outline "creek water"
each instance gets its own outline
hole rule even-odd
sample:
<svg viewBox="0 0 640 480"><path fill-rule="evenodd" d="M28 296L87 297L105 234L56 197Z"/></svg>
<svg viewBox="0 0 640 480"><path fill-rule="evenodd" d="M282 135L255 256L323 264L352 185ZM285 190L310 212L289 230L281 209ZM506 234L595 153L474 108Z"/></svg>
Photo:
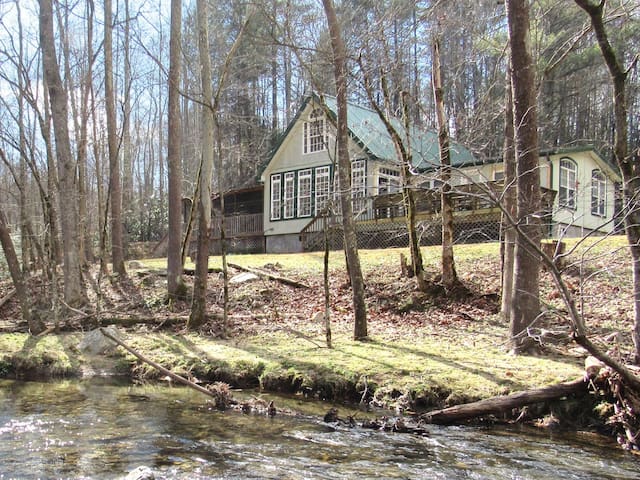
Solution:
<svg viewBox="0 0 640 480"><path fill-rule="evenodd" d="M378 432L355 428L334 428L320 420L329 405L295 399L275 398L276 405L302 412L298 415L264 416L212 410L205 396L186 388L155 385L125 385L95 380L88 381L66 381L47 383L0 380L0 479L122 478L139 466L149 467L157 479L421 479L640 479L640 459L592 436L554 436L547 432L463 427L429 427L430 436ZM347 407L340 407L341 415L351 413ZM238 392L235 396L253 395L249 392Z"/></svg>

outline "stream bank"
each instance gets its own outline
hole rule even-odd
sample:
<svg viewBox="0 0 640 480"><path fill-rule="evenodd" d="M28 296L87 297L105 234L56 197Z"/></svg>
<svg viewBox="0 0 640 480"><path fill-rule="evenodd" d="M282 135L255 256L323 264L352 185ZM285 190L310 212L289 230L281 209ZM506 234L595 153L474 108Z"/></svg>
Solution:
<svg viewBox="0 0 640 480"><path fill-rule="evenodd" d="M425 379L415 380L424 370L396 371L389 355L385 359L381 353L381 343L373 340L362 345L363 351L355 350L345 338L340 337L335 349L329 349L300 338L290 332L286 334L287 344L297 344L299 349L321 350L317 358L308 353L299 357L289 356L282 350L281 337L263 336L250 342L248 338L225 341L195 334L177 334L170 332L145 332L120 330L120 335L135 349L174 372L202 385L224 382L232 388L284 394L330 402L334 405L358 405L365 409L374 407L389 410L394 416L417 420L407 425L417 430L421 422L414 414L498 395L504 395L536 386L521 383L518 389L508 391L504 384L496 383L494 393L474 391L469 387L483 385L484 389L489 382L487 372L480 370L476 373L482 380L450 383L444 388L443 378L432 376L435 384L431 385ZM36 337L16 333L0 335L0 343L5 353L0 359L0 374L7 378L34 379L108 377L122 377L141 382L172 382L168 378L119 347L114 347L103 353L90 354L79 347L87 334L73 333ZM620 444L625 442L608 423L614 406L610 395L585 393L533 404L473 419L472 423L525 423L555 430L581 431L587 430L617 437ZM394 350L395 360L400 365L408 363L426 346L417 343L411 351L400 345ZM549 358L510 357L509 361L511 370L517 362L535 362L548 368L561 368ZM344 355L353 356L358 351L360 370L346 371ZM563 364L564 374L573 378L582 374L579 366ZM456 368L448 369L446 379L459 373L463 377L464 365L461 361ZM512 379L515 374L505 373L506 378ZM15 351L7 354L12 344Z"/></svg>

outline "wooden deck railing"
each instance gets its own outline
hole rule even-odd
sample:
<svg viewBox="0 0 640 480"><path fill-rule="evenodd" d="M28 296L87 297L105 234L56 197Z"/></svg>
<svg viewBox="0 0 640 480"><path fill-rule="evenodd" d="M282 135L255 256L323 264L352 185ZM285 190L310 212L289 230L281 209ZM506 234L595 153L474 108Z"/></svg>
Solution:
<svg viewBox="0 0 640 480"><path fill-rule="evenodd" d="M247 214L224 216L225 237L230 238L237 237L263 235L263 213L258 213L254 214ZM216 239L220 237L220 223L219 218L214 217L211 232L212 238Z"/></svg>
<svg viewBox="0 0 640 480"><path fill-rule="evenodd" d="M497 204L502 195L504 185L500 182L486 182L486 183L455 186L451 192L455 217L460 218L464 217L468 219L470 214L476 217L484 215L490 221L495 223L500 217L500 211ZM402 191L358 200L357 208L354 208L356 221L359 225L368 224L371 229L376 225L386 223L402 224L405 219L405 210ZM437 219L441 210L441 195L438 189L415 190L416 215L418 220ZM301 230L300 237L304 245L314 240L318 233L324 231L325 228L340 229L342 222L342 215L325 213L316 216ZM556 192L542 187L542 206L543 214L551 212Z"/></svg>

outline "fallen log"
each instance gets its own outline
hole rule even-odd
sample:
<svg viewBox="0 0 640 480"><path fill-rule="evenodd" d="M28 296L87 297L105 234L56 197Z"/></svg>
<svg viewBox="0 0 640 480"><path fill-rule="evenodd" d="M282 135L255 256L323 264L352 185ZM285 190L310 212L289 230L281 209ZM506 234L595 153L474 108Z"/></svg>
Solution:
<svg viewBox="0 0 640 480"><path fill-rule="evenodd" d="M308 289L312 287L304 283L285 277L280 276L260 269L251 268L232 263L228 263L228 266L233 268L252 273L261 277L266 278L297 288L303 288Z"/></svg>
<svg viewBox="0 0 640 480"><path fill-rule="evenodd" d="M124 342L112 335L104 328L100 327L99 330L103 335L120 346L140 360L176 381L183 384L208 396L216 398L216 394L208 389L197 384L175 373L155 362L149 359L124 343Z"/></svg>
<svg viewBox="0 0 640 480"><path fill-rule="evenodd" d="M443 425L457 423L467 420L493 414L497 414L527 405L561 398L571 394L582 394L587 393L588 381L584 378L580 378L573 381L535 389L528 390L505 396L499 396L470 403L458 405L425 413L421 417L425 422Z"/></svg>

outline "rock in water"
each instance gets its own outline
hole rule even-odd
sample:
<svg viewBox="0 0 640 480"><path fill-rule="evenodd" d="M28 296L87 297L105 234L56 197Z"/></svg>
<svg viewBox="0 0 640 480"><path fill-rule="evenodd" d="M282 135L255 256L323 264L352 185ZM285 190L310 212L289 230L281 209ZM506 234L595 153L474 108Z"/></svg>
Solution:
<svg viewBox="0 0 640 480"><path fill-rule="evenodd" d="M115 342L103 335L99 328L86 333L79 345L78 348L85 353L95 355L103 354L112 348L116 346ZM116 338L120 338L120 335L115 326L109 326L105 328L108 333Z"/></svg>
<svg viewBox="0 0 640 480"><path fill-rule="evenodd" d="M149 467L143 466L139 466L128 474L123 480L155 480L155 476L153 472Z"/></svg>

